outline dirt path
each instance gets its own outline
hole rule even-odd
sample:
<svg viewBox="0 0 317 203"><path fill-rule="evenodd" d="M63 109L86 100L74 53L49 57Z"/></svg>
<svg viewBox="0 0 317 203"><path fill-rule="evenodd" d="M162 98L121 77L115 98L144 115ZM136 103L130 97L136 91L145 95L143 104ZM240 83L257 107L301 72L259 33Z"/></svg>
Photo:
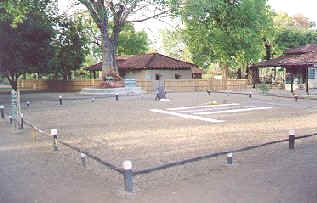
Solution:
<svg viewBox="0 0 317 203"><path fill-rule="evenodd" d="M189 175L174 179L156 178L154 174L142 177L147 179L148 189L138 191L132 195L125 196L121 189L122 185L114 185L108 177L101 175L96 175L90 170L85 170L77 163L73 159L69 159L58 152L53 152L49 142L40 142L36 144L31 143L28 129L21 131L8 128L6 123L1 121L0 160L1 164L0 173L0 203L35 202L39 203L102 202L136 202L140 203L157 202L171 203L218 202L284 202L293 203L304 202L317 202L317 177L315 171L317 164L316 158L317 152L317 138L308 138L297 142L295 152L289 152L287 143L274 145L243 153L234 154L234 166L228 167L225 163L225 157L205 160L197 164L186 166L184 170L190 171ZM195 171L196 167L204 167L203 173L199 170Z"/></svg>

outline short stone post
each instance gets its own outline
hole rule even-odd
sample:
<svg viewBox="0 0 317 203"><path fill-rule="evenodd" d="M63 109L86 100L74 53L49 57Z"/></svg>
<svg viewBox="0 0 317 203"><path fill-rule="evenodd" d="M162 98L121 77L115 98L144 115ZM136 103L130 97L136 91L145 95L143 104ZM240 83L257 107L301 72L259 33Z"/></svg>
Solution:
<svg viewBox="0 0 317 203"><path fill-rule="evenodd" d="M232 165L233 163L233 153L227 153L227 164Z"/></svg>
<svg viewBox="0 0 317 203"><path fill-rule="evenodd" d="M294 95L295 102L298 102L298 95Z"/></svg>
<svg viewBox="0 0 317 203"><path fill-rule="evenodd" d="M62 96L59 96L59 104L62 105L63 105Z"/></svg>
<svg viewBox="0 0 317 203"><path fill-rule="evenodd" d="M21 119L20 128L23 129L24 127L24 117L23 119L24 116L22 112L20 115Z"/></svg>
<svg viewBox="0 0 317 203"><path fill-rule="evenodd" d="M294 150L295 148L295 133L296 135L295 130L290 130L289 133L289 149Z"/></svg>
<svg viewBox="0 0 317 203"><path fill-rule="evenodd" d="M28 107L30 106L30 101L26 101L27 108Z"/></svg>
<svg viewBox="0 0 317 203"><path fill-rule="evenodd" d="M119 94L117 93L116 92L115 97L116 101L120 100L119 99Z"/></svg>
<svg viewBox="0 0 317 203"><path fill-rule="evenodd" d="M86 167L86 161L87 157L86 154L81 152L80 155L82 164L85 169Z"/></svg>
<svg viewBox="0 0 317 203"><path fill-rule="evenodd" d="M57 140L57 129L51 129L51 136L53 136L53 147L54 151L58 151Z"/></svg>
<svg viewBox="0 0 317 203"><path fill-rule="evenodd" d="M123 162L124 176L124 183L125 191L128 192L133 192L133 175L132 166L132 162L128 160L127 160Z"/></svg>
<svg viewBox="0 0 317 203"><path fill-rule="evenodd" d="M4 119L5 117L4 112L4 108L5 108L2 104L0 107L1 114L1 118Z"/></svg>

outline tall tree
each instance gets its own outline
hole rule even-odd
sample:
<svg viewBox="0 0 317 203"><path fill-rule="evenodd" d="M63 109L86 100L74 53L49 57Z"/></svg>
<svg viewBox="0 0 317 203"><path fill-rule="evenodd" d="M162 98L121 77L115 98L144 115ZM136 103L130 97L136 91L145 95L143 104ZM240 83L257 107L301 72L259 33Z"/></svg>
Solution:
<svg viewBox="0 0 317 203"><path fill-rule="evenodd" d="M311 43L317 43L317 31L315 27L315 23L308 18L301 14L298 14L294 16L289 16L287 13L279 12L275 13L273 18L274 22L275 31L274 38L272 41L272 47L273 55L277 56L282 55L285 50L290 48L294 48L303 45Z"/></svg>
<svg viewBox="0 0 317 203"><path fill-rule="evenodd" d="M126 23L122 28L122 30L119 35L118 46L116 55L137 55L142 54L147 52L149 48L149 40L146 32L144 31L137 32L134 27L132 23ZM88 12L81 12L75 15L77 19L81 19L81 23L83 24L84 30L85 35L88 40L89 46L91 51L90 55L87 59L91 60L92 59L96 59L92 61L98 62L102 60L103 50L102 35L96 24L91 17ZM113 22L109 22L110 24L110 30L113 26ZM93 65L90 62L89 65Z"/></svg>
<svg viewBox="0 0 317 203"><path fill-rule="evenodd" d="M60 21L58 29L58 33L57 38L53 41L54 49L54 57L51 62L52 70L55 73L56 77L59 72L62 75L64 80L69 80L71 78L70 72L79 69L83 63L85 59L85 57L89 52L87 36L85 34L85 30L83 25L80 19L74 20L65 17L58 20Z"/></svg>
<svg viewBox="0 0 317 203"><path fill-rule="evenodd" d="M272 24L269 10L266 0L188 0L182 12L183 21L185 22L185 28L184 30L186 42L191 50L194 62L202 66L207 66L211 63L218 63L222 66L225 79L227 76L229 67L242 66L246 67L251 63L257 61L264 53L263 38L270 34L270 29Z"/></svg>
<svg viewBox="0 0 317 203"><path fill-rule="evenodd" d="M161 35L162 43L162 47L165 53L169 56L190 62L192 61L192 57L189 49L186 43L185 42L183 31L181 28L177 28L173 30L164 29L166 30L161 30L160 35Z"/></svg>
<svg viewBox="0 0 317 203"><path fill-rule="evenodd" d="M13 89L17 89L17 81L20 75L26 72L43 72L47 67L47 65L53 54L52 52L51 41L54 35L53 25L46 10L51 2L44 0L29 0L27 6L28 12L23 16L24 20L18 23L13 25L16 16L13 16L12 13L4 11L6 18L0 18L0 37L1 41L0 46L0 73L7 77Z"/></svg>
<svg viewBox="0 0 317 203"><path fill-rule="evenodd" d="M77 0L84 5L85 5L100 30L102 34L103 50L103 74L105 78L108 75L117 74L118 70L115 58L117 52L119 39L119 34L122 30L122 27L129 22L143 22L149 19L158 17L168 13L169 11L166 6L168 1L164 0L97 0ZM150 10L151 14L141 18L132 20L130 19L128 20L129 17L136 17L136 14L143 15L150 12ZM113 27L111 27L110 21L114 22L113 23Z"/></svg>

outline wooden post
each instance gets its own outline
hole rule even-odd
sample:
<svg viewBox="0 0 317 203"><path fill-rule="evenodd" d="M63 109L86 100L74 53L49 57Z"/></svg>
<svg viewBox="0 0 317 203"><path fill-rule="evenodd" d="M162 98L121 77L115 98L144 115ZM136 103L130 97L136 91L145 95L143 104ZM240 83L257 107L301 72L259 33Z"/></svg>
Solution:
<svg viewBox="0 0 317 203"><path fill-rule="evenodd" d="M308 84L309 80L309 76L308 71L309 71L309 67L307 65L306 70L306 92L308 96L309 94L309 82Z"/></svg>
<svg viewBox="0 0 317 203"><path fill-rule="evenodd" d="M291 75L291 93L295 92L293 90L294 76L292 72Z"/></svg>

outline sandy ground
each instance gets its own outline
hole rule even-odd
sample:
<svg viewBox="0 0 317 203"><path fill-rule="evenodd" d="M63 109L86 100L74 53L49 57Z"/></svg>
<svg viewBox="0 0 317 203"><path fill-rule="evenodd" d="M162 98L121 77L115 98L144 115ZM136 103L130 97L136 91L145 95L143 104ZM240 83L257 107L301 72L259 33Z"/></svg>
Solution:
<svg viewBox="0 0 317 203"><path fill-rule="evenodd" d="M136 172L222 151L230 151L248 146L287 138L288 130L294 128L299 135L316 133L317 107L315 101L307 100L296 102L292 100L258 95L254 95L251 99L244 95L235 95L195 93L187 93L169 94L170 102L155 102L152 95L145 95L141 97L122 97L118 102L111 98L99 98L93 103L89 99L76 99L79 95L65 94L63 98L75 98L64 101L64 106L59 106L56 99L59 94L42 94L25 94L22 101L31 100L31 107L22 106L26 120L47 131L52 128L57 128L61 135L59 139L101 158L104 161L120 168L123 161L128 159L132 161ZM122 175L88 158L87 169L83 170L78 153L61 145L59 152L52 152L51 137L38 136L36 144L33 144L30 129L14 130L7 122L1 122L1 134L6 134L1 141L2 180L0 185L2 202L50 202L87 202L89 198L97 202L151 202L317 202L315 189L317 182L314 171L316 165L314 145L317 141L315 137L297 141L296 152L289 152L287 143L278 144L250 151L234 154L234 166L228 167L225 163L225 157L221 156L177 166L163 170L156 170L148 174L137 175L134 179L136 192L132 195L126 195L123 191ZM272 109L260 111L211 115L205 117L224 120L224 123L211 123L151 112L150 109L165 109L186 106L204 105L212 100L216 100L222 103L238 103L242 106L272 107ZM75 192L81 195L67 195ZM2 104L7 100L3 95ZM35 195L25 195L30 193Z"/></svg>

